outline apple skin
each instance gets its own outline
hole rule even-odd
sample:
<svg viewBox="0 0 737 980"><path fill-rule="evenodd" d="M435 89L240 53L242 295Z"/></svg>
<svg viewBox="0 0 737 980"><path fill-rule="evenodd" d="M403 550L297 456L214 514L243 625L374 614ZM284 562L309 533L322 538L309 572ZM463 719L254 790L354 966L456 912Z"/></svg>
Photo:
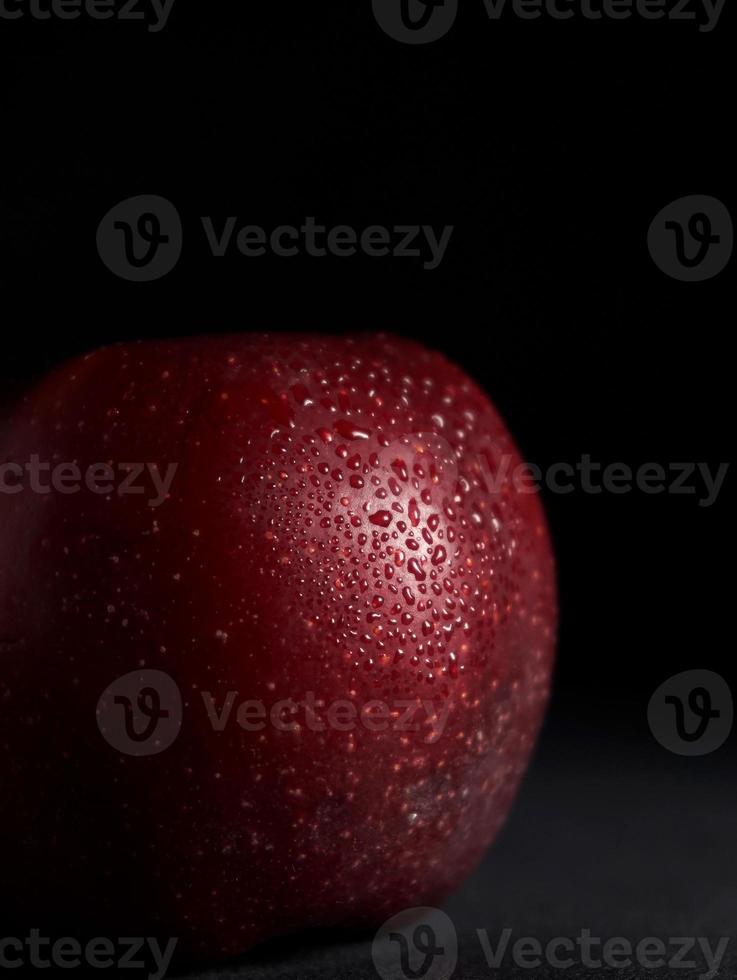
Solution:
<svg viewBox="0 0 737 980"><path fill-rule="evenodd" d="M3 432L0 460L101 463L177 464L168 500L153 508L150 481L144 493L0 493L0 778L0 835L13 844L4 858L4 890L19 925L66 929L71 935L165 935L179 938L178 953L201 959L235 955L270 937L316 927L373 927L405 907L438 904L473 869L502 824L527 764L548 698L557 618L553 558L540 500L510 479L520 457L502 420L483 393L459 368L414 342L381 335L350 338L253 334L129 344L102 349L59 368L26 397ZM115 679L138 669L165 671L177 684L183 700L182 732L164 752L138 758L116 750L98 730L98 698ZM386 730L299 727L299 731L247 731L235 721L241 701L303 703L310 692L326 704L348 699L361 711L368 702L429 701L448 716L437 738L417 708L414 731L400 731L395 713ZM206 697L220 714L230 692L237 692L229 722L218 732L206 711ZM490 488L487 468L501 465L504 480Z"/></svg>

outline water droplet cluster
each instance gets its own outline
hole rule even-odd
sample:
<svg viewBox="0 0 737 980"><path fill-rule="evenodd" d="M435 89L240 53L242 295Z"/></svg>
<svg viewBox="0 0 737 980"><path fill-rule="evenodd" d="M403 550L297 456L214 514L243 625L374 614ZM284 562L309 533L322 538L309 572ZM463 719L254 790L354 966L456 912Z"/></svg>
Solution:
<svg viewBox="0 0 737 980"><path fill-rule="evenodd" d="M253 536L253 544L277 572L293 624L310 633L312 654L345 678L346 691L374 689L377 696L402 696L417 691L419 682L440 697L453 697L466 672L483 668L493 656L497 631L512 617L527 615L518 582L527 573L518 528L524 524L520 502L507 483L492 495L489 488L490 452L516 453L506 431L484 397L467 378L438 357L419 349L416 363L408 363L388 341L373 359L364 348L341 359L321 359L311 346L297 347L291 363L272 363L260 373L270 378L270 393L261 399L273 425L256 466L238 473L237 509Z"/></svg>

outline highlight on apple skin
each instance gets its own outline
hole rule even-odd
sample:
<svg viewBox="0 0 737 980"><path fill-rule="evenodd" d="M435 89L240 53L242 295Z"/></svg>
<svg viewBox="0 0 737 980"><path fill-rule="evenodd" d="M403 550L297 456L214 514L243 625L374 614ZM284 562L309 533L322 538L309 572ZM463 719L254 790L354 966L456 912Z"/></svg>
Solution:
<svg viewBox="0 0 737 980"><path fill-rule="evenodd" d="M369 928L407 907L438 904L467 877L496 835L526 768L548 698L557 617L553 557L540 500L510 477L521 458L504 424L486 396L461 369L416 343L384 335L346 337L244 334L113 346L79 358L55 371L24 399L3 431L0 506L0 720L0 837L11 844L4 859L4 889L17 925L62 930L55 934L176 936L180 956L211 959L239 954L265 939L311 928Z"/></svg>

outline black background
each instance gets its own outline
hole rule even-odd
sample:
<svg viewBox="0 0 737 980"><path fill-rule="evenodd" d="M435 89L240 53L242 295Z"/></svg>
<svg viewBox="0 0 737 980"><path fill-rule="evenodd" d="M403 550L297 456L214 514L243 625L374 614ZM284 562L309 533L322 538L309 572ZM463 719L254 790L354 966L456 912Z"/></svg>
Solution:
<svg viewBox="0 0 737 980"><path fill-rule="evenodd" d="M527 459L544 467L556 461L576 463L584 452L600 463L727 462L732 444L729 288L733 265L708 283L684 284L664 276L649 257L645 235L652 218L669 201L690 194L713 194L731 208L733 113L728 95L731 13L726 8L715 31L702 34L694 22L487 20L481 0L463 3L451 34L436 43L410 48L380 31L368 3L203 5L177 0L165 31L150 35L143 24L0 22L1 121L0 307L4 330L0 403L5 410L29 382L66 356L117 340L243 330L396 331L441 349L477 377L505 416ZM698 495L545 495L560 571L561 627L555 694L538 756L510 822L482 868L450 904L461 934L469 933L466 975L490 976L473 946L473 929L513 926L519 935L572 934L597 923L611 935L729 935L736 918L734 740L713 755L687 760L668 754L649 733L645 708L654 689L671 674L698 666L717 671L733 684L732 473L714 506L698 507ZM272 227L314 217L323 225L451 224L456 227L445 260L432 272L414 258L211 257L200 224L202 214ZM160 194L175 203L185 225L183 258L166 278L146 285L124 282L105 269L95 249L96 225L113 204L137 194ZM366 945L316 945L268 951L241 967L292 976L373 975Z"/></svg>

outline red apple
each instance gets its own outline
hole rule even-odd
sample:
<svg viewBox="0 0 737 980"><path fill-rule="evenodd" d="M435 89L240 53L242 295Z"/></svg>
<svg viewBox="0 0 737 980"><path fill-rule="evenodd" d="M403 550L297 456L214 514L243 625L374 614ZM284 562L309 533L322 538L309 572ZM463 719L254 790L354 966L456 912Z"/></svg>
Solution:
<svg viewBox="0 0 737 980"><path fill-rule="evenodd" d="M18 922L107 935L172 935L187 954L208 957L236 954L269 937L307 927L372 926L405 907L438 903L470 872L498 831L527 763L549 693L556 613L552 554L539 497L513 476L521 460L507 430L487 398L460 369L415 343L379 335L352 339L293 335L245 335L112 346L60 368L27 397L5 430L0 451L1 838L7 843L2 884Z"/></svg>

